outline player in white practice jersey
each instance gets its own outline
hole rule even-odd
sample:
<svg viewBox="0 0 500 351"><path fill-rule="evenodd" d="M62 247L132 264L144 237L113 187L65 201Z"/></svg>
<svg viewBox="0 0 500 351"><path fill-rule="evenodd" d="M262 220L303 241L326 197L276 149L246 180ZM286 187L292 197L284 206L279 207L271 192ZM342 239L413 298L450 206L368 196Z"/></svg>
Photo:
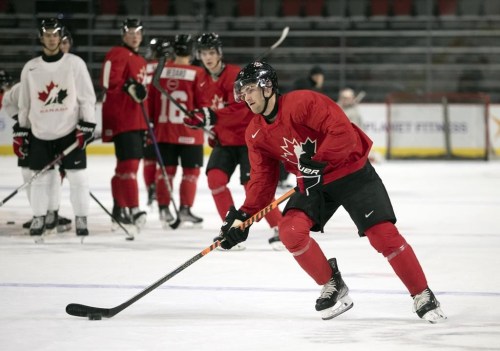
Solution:
<svg viewBox="0 0 500 351"><path fill-rule="evenodd" d="M70 53L64 54L60 49L62 34L62 26L57 19L50 18L42 21L39 30L39 36L43 51L42 55L27 62L21 73L21 85L19 97L19 127L14 133L14 151L22 159L29 155L29 168L33 171L40 171L67 148L77 141L78 147L61 160L70 184L70 198L75 216L76 235L81 236L88 236L87 221L89 202L89 190L86 170L86 157L85 146L92 140L95 127L95 106L96 98L91 79L85 63L82 59ZM30 229L30 235L39 236L43 234L46 226L46 215L49 205L50 183L55 169L42 174L31 183L30 201L34 216Z"/></svg>

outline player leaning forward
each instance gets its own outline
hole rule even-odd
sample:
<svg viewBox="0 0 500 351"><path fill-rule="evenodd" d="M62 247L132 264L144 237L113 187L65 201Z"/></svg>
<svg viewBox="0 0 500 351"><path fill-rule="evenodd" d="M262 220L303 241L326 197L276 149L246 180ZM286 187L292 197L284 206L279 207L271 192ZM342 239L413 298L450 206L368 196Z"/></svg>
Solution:
<svg viewBox="0 0 500 351"><path fill-rule="evenodd" d="M328 260L315 240L310 237L310 231L320 231L340 206L344 207L355 223L361 236L366 236L372 246L386 257L395 272L407 288L414 300L414 309L419 317L434 323L445 319L437 300L427 284L426 277L412 248L401 235L395 226L396 218L387 192L381 180L367 158L372 142L360 129L351 123L339 107L326 96L312 91L294 91L282 96L278 95L278 81L276 73L270 65L260 62L253 62L245 67L239 74L235 83L235 96L237 100L244 101L255 114L246 131L246 141L248 146L251 169L249 188L243 205L237 212L234 208L228 212L222 231L222 247L227 249L246 239L248 235L248 227L244 232L236 225L271 202L278 183L279 161L283 161L287 170L297 175L299 190L292 195L283 212L284 216L279 225L279 237L301 267L323 288L316 302L316 310L320 312L323 319L333 318L351 308L353 304L348 294L348 288L342 278L335 258Z"/></svg>
<svg viewBox="0 0 500 351"><path fill-rule="evenodd" d="M19 130L14 135L14 148L17 154L21 156L26 149L29 154L29 168L36 172L42 169L71 145L78 141L78 147L61 160L70 184L70 198L75 216L76 235L88 236L87 219L89 207L89 189L86 168L86 145L92 139L95 128L95 108L96 98L91 79L85 63L81 58L69 53L64 54L60 49L62 27L57 19L47 19L42 21L39 31L39 36L43 51L42 55L27 62L21 73L21 86L19 94ZM31 205L34 215L30 230L31 236L41 236L45 228L45 218L48 208L49 197L46 193L50 183L50 172L45 172L35 179L31 185Z"/></svg>

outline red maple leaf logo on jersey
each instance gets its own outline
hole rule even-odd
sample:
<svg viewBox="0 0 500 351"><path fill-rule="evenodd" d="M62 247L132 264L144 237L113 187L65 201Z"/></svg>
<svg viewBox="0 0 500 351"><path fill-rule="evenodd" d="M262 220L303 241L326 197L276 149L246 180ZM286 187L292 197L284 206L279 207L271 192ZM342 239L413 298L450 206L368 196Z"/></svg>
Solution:
<svg viewBox="0 0 500 351"><path fill-rule="evenodd" d="M54 87L57 87L57 85L56 85L51 81L49 85L46 86L46 91L40 92L38 93L38 97L42 102L46 102L47 99Z"/></svg>
<svg viewBox="0 0 500 351"><path fill-rule="evenodd" d="M309 155L311 158L316 152L317 141L307 138L305 142L300 142L295 139L290 140L286 138L283 138L284 144L280 146L284 151L282 157L290 163L298 165L298 161L301 155L304 154Z"/></svg>

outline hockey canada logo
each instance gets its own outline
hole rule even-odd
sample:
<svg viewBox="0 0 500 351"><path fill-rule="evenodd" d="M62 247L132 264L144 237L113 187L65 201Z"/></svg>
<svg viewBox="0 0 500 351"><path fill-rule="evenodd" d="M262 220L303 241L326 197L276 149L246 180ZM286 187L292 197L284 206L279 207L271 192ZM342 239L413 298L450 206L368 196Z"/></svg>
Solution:
<svg viewBox="0 0 500 351"><path fill-rule="evenodd" d="M38 93L39 100L43 102L45 106L56 104L63 104L64 99L68 96L67 89L60 89L58 85L55 84L51 81L49 85L46 86L46 90Z"/></svg>
<svg viewBox="0 0 500 351"><path fill-rule="evenodd" d="M314 156L316 152L317 142L316 140L312 140L308 137L305 142L301 143L295 139L290 140L286 138L283 138L284 144L280 146L284 151L282 157L289 162L298 166L299 162L298 162L301 155L305 154L310 157Z"/></svg>

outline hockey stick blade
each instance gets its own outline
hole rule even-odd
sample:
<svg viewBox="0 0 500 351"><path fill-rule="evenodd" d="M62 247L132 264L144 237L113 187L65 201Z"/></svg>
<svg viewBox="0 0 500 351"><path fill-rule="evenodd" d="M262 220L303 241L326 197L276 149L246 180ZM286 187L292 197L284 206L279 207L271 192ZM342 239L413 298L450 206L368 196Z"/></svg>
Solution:
<svg viewBox="0 0 500 351"><path fill-rule="evenodd" d="M86 317L90 318L97 317L111 318L154 290L167 281L206 255L214 250L221 245L221 241L217 240L212 244L172 271L128 300L117 306L112 308L104 308L94 307L86 305L73 303L67 305L66 310L67 314L78 317ZM272 210L278 207L278 205L288 199L295 192L295 188L290 190L239 225L243 229L260 220L268 213Z"/></svg>
<svg viewBox="0 0 500 351"><path fill-rule="evenodd" d="M260 61L267 57L271 52L282 44L282 43L286 38L289 32L290 29L287 25L282 31L280 38L267 50L256 58L255 61Z"/></svg>

